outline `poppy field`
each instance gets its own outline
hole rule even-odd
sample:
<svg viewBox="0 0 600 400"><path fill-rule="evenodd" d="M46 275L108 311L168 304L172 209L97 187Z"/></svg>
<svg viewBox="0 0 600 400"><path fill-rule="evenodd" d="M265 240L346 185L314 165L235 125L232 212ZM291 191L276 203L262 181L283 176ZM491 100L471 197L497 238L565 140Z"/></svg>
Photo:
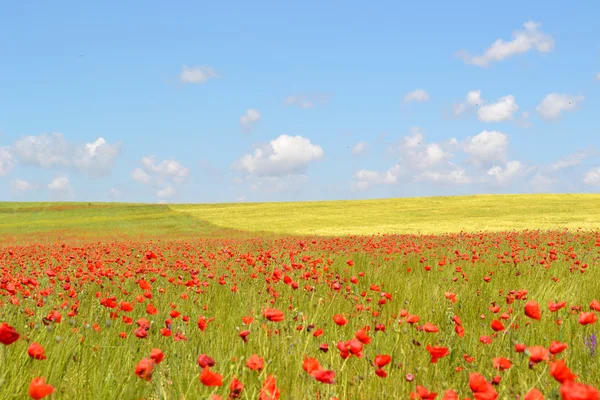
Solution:
<svg viewBox="0 0 600 400"><path fill-rule="evenodd" d="M168 230L169 218L156 217L148 227L149 235L115 235L107 231L84 231L79 236L30 232L28 237L4 236L0 245L0 398L99 399L379 399L599 399L600 359L597 343L600 309L600 233L589 230L532 230L425 235L305 236L246 234L191 225L176 234ZM135 224L135 232L144 232L143 224Z"/></svg>

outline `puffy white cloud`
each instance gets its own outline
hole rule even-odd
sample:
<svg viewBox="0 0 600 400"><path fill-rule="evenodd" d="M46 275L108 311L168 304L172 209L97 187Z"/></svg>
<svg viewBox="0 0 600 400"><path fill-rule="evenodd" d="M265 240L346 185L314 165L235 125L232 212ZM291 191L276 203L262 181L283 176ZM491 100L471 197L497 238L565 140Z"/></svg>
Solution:
<svg viewBox="0 0 600 400"><path fill-rule="evenodd" d="M183 70L180 74L179 77L180 82L184 83L197 84L202 84L206 83L209 79L217 77L217 75L213 68L205 66L191 67L184 65Z"/></svg>
<svg viewBox="0 0 600 400"><path fill-rule="evenodd" d="M418 102L424 102L429 100L429 95L425 90L421 89L418 89L408 93L404 96L404 102L407 103L415 101Z"/></svg>
<svg viewBox="0 0 600 400"><path fill-rule="evenodd" d="M54 133L35 136L25 136L14 143L12 149L21 164L39 167L46 169L56 167L69 167L89 175L99 176L109 174L117 157L120 153L120 144L111 145L102 137L97 138L94 142L81 144L74 144L67 141L62 133Z"/></svg>
<svg viewBox="0 0 600 400"><path fill-rule="evenodd" d="M546 119L558 119L563 111L569 111L573 110L584 100L584 96L580 95L572 95L556 93L547 94L542 101L537 107L536 109L541 116Z"/></svg>
<svg viewBox="0 0 600 400"><path fill-rule="evenodd" d="M148 173L155 174L162 178L170 178L179 183L185 181L189 174L189 169L183 166L179 161L172 159L164 160L158 163L155 156L146 156L141 159L143 169Z"/></svg>
<svg viewBox="0 0 600 400"><path fill-rule="evenodd" d="M57 166L69 166L71 163L72 145L67 142L62 133L53 133L51 134L44 134L37 136L26 136L16 141L13 146L13 151L23 165L31 165L43 168L49 168Z"/></svg>
<svg viewBox="0 0 600 400"><path fill-rule="evenodd" d="M158 162L155 156L146 156L141 159L142 168L135 168L131 173L132 179L138 182L151 185L156 189L155 193L158 198L165 199L173 197L176 193L176 189L172 184L179 183L183 183L189 175L189 169L184 166L178 161L173 159L169 159Z"/></svg>
<svg viewBox="0 0 600 400"><path fill-rule="evenodd" d="M513 178L519 176L523 171L523 164L519 161L508 161L505 166L494 165L487 171L487 175L491 176L498 182L505 182L509 181Z"/></svg>
<svg viewBox="0 0 600 400"><path fill-rule="evenodd" d="M248 129L252 126L251 125L259 121L261 116L259 111L255 109L248 109L245 114L240 117L240 123L243 129Z"/></svg>
<svg viewBox="0 0 600 400"><path fill-rule="evenodd" d="M146 184L151 182L152 179L150 175L142 169L140 168L136 168L132 171L131 176L135 181Z"/></svg>
<svg viewBox="0 0 600 400"><path fill-rule="evenodd" d="M120 149L118 145L117 146L108 144L104 138L100 137L95 141L91 143L87 143L82 146L77 146L74 151L73 162L73 166L80 171L86 172L91 175L104 175L109 173L113 166L116 158L120 154Z"/></svg>
<svg viewBox="0 0 600 400"><path fill-rule="evenodd" d="M156 195L158 198L165 199L170 198L174 196L176 192L176 189L172 186L167 186L163 188L156 191Z"/></svg>
<svg viewBox="0 0 600 400"><path fill-rule="evenodd" d="M368 146L368 143L363 141L361 141L354 145L352 149L352 153L355 155L359 155L363 153L367 150Z"/></svg>
<svg viewBox="0 0 600 400"><path fill-rule="evenodd" d="M483 165L490 164L496 161L503 161L505 158L508 145L508 137L506 134L496 131L489 131L485 130L477 135L468 139L464 145L464 151L471 156L472 162L477 165Z"/></svg>
<svg viewBox="0 0 600 400"><path fill-rule="evenodd" d="M499 122L511 119L513 118L513 114L520 110L513 95L507 95L497 100L496 102L487 104L483 98L480 90L472 90L467 93L465 102L459 103L453 105L453 113L456 118L460 115L477 107L477 115L480 120L486 122Z"/></svg>
<svg viewBox="0 0 600 400"><path fill-rule="evenodd" d="M590 169L585 173L583 181L585 183L592 186L600 186L600 167L597 167Z"/></svg>
<svg viewBox="0 0 600 400"><path fill-rule="evenodd" d="M6 175L11 171L14 166L14 158L9 148L5 147L0 147L0 176Z"/></svg>
<svg viewBox="0 0 600 400"><path fill-rule="evenodd" d="M399 171L396 166L385 172L381 172L368 170L363 169L356 172L353 177L357 180L354 184L355 189L361 190L365 190L371 187L379 185L388 184L393 184L397 182L398 176L394 173Z"/></svg>
<svg viewBox="0 0 600 400"><path fill-rule="evenodd" d="M320 145L313 145L310 140L301 136L296 136L282 135L266 144L262 145L256 148L253 153L244 155L232 165L233 168L244 171L249 174L253 174L259 176L280 176L294 174L301 174L305 172L310 162L323 158L324 152Z"/></svg>
<svg viewBox="0 0 600 400"><path fill-rule="evenodd" d="M54 178L48 186L51 191L62 194L72 194L72 188L68 177L62 175Z"/></svg>
<svg viewBox="0 0 600 400"><path fill-rule="evenodd" d="M519 108L515 101L514 96L509 95L499 99L497 102L485 105L483 105L479 108L477 113L480 120L486 122L500 122L505 120L512 119L513 114L519 110Z"/></svg>
<svg viewBox="0 0 600 400"><path fill-rule="evenodd" d="M328 95L322 94L314 94L310 95L292 95L288 96L284 99L283 104L287 106L296 106L305 109L313 108L315 105L325 103L328 101Z"/></svg>
<svg viewBox="0 0 600 400"><path fill-rule="evenodd" d="M34 190L38 188L38 186L27 181L22 179L18 179L16 180L11 182L11 188L14 192L18 192L20 193L29 191Z"/></svg>
<svg viewBox="0 0 600 400"><path fill-rule="evenodd" d="M552 37L540 30L541 24L530 21L524 24L524 30L513 31L512 40L508 41L501 39L496 40L483 54L474 56L470 55L465 51L461 51L456 54L466 63L479 66L486 66L495 61L499 61L534 50L544 53L552 50L554 46L554 41Z"/></svg>

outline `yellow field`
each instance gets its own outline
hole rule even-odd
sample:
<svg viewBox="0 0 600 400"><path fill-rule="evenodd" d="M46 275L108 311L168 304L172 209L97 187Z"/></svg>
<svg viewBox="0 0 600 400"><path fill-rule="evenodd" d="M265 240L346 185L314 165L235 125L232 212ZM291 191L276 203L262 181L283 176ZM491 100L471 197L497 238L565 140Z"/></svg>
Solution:
<svg viewBox="0 0 600 400"><path fill-rule="evenodd" d="M600 228L600 195L592 194L546 195L489 195L345 201L296 202L284 203L255 203L171 205L171 209L186 213L217 226L248 231L263 231L294 234L335 235L367 235L381 233L418 233L431 234L449 232L488 230L493 231L535 229L554 229L561 228L595 230Z"/></svg>

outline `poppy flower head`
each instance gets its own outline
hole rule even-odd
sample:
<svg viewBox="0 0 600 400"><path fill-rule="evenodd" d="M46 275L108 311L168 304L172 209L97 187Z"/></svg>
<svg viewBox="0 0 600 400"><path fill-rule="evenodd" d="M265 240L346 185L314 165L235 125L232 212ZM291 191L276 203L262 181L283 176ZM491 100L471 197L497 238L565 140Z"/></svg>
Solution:
<svg viewBox="0 0 600 400"><path fill-rule="evenodd" d="M45 383L45 378L41 377L33 379L30 384L28 392L29 396L33 399L38 400L43 398L51 394L55 391L54 387L50 385Z"/></svg>

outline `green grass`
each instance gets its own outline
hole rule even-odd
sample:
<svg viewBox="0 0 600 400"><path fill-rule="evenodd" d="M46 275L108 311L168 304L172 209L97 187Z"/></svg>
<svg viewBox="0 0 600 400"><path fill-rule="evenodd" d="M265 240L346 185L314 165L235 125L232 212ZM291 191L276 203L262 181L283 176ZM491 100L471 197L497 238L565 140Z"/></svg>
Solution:
<svg viewBox="0 0 600 400"><path fill-rule="evenodd" d="M138 238L166 237L171 238L214 235L224 230L201 220L175 211L164 205L109 203L0 203L0 236L4 241L12 239L19 240L25 238L36 241L59 240L94 237L98 239L118 239L123 237Z"/></svg>
<svg viewBox="0 0 600 400"><path fill-rule="evenodd" d="M263 231L303 235L369 235L379 233L417 233L430 234L465 231L492 231L563 228L593 230L600 228L600 195L562 194L558 195L490 195L412 198L353 201L331 201L307 202L170 205L173 210L185 212L218 226L249 231Z"/></svg>

